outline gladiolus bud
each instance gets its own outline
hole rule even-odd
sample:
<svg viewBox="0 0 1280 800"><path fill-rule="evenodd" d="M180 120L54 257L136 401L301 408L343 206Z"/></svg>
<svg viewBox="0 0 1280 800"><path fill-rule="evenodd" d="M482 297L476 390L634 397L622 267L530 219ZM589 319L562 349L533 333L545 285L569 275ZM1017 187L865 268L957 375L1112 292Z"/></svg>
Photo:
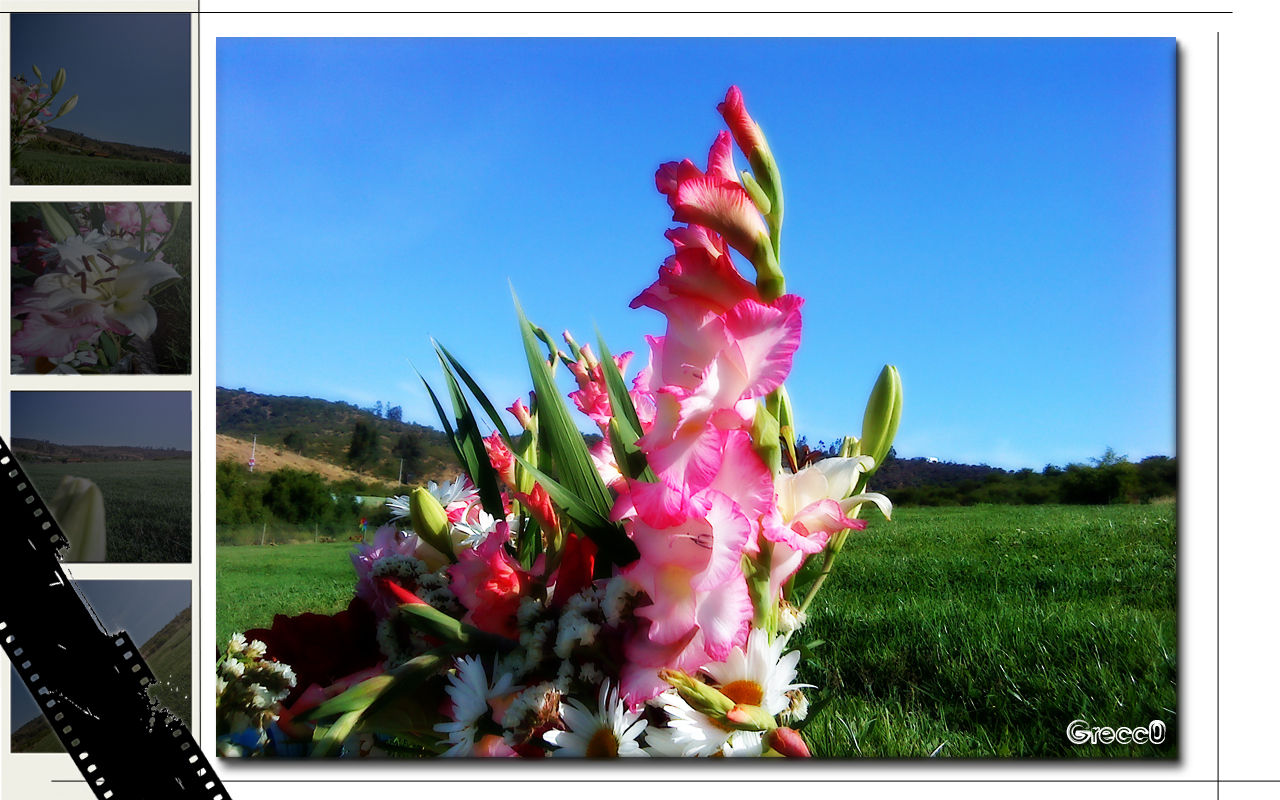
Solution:
<svg viewBox="0 0 1280 800"><path fill-rule="evenodd" d="M781 470L781 448L779 438L779 426L777 421L762 403L758 405L750 433L753 448L774 476L778 475Z"/></svg>
<svg viewBox="0 0 1280 800"><path fill-rule="evenodd" d="M78 95L74 95L63 104L56 116L59 117L69 112L74 108L78 101Z"/></svg>
<svg viewBox="0 0 1280 800"><path fill-rule="evenodd" d="M40 70L37 65L32 65L33 72L38 79L42 78L42 74Z"/></svg>
<svg viewBox="0 0 1280 800"><path fill-rule="evenodd" d="M51 92L55 95L61 91L65 83L66 77L65 69L60 68L56 74L50 85Z"/></svg>
<svg viewBox="0 0 1280 800"><path fill-rule="evenodd" d="M882 371L874 387L865 410L862 428L861 447L863 453L871 456L874 460L874 467L866 474L871 475L881 466L891 447L899 425L903 395L900 377L896 367L887 364Z"/></svg>
<svg viewBox="0 0 1280 800"><path fill-rule="evenodd" d="M100 489L89 479L65 476L48 505L50 510L71 545L62 558L68 562L106 562L106 534L104 501Z"/></svg>
<svg viewBox="0 0 1280 800"><path fill-rule="evenodd" d="M737 704L724 716L730 726L740 730L759 731L770 731L776 728L775 718L759 705Z"/></svg>
<svg viewBox="0 0 1280 800"><path fill-rule="evenodd" d="M740 176L742 185L755 204L760 213L767 216L771 210L771 202L764 190L756 181L750 173L742 172Z"/></svg>
<svg viewBox="0 0 1280 800"><path fill-rule="evenodd" d="M410 516L414 529L418 536L448 557L451 561L455 561L451 539L449 535L451 527L445 510L438 500L426 489L419 487L410 494Z"/></svg>
<svg viewBox="0 0 1280 800"><path fill-rule="evenodd" d="M682 670L663 669L658 672L658 677L673 686L685 701L696 710L714 719L723 720L735 707L735 702L716 689L689 675Z"/></svg>
<svg viewBox="0 0 1280 800"><path fill-rule="evenodd" d="M776 728L765 735L765 741L767 746L782 755L788 757L811 757L811 753L800 734L791 728Z"/></svg>

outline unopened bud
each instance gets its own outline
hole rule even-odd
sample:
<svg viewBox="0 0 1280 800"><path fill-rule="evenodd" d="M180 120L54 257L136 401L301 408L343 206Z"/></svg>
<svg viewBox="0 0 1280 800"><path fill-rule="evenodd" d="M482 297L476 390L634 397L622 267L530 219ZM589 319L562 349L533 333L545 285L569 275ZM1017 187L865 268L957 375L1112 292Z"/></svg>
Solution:
<svg viewBox="0 0 1280 800"><path fill-rule="evenodd" d="M66 77L65 69L60 68L53 79L50 85L51 92L55 95L61 91L65 83Z"/></svg>
<svg viewBox="0 0 1280 800"><path fill-rule="evenodd" d="M765 740L768 747L786 757L811 757L811 753L800 734L791 728L776 728L766 733Z"/></svg>
<svg viewBox="0 0 1280 800"><path fill-rule="evenodd" d="M410 494L410 516L413 527L418 536L454 561L452 541L449 535L451 527L445 510L438 500L426 489L419 487Z"/></svg>
<svg viewBox="0 0 1280 800"><path fill-rule="evenodd" d="M735 707L735 702L716 689L689 675L682 670L664 669L659 671L658 676L676 689L679 694L691 707L715 720L723 721Z"/></svg>
<svg viewBox="0 0 1280 800"><path fill-rule="evenodd" d="M862 428L861 452L874 458L874 466L867 474L871 474L882 465L893 443L900 421L903 392L898 370L893 365L885 365L873 389L865 410Z"/></svg>
<svg viewBox="0 0 1280 800"><path fill-rule="evenodd" d="M40 70L37 65L32 65L33 72L38 79L42 78L42 74Z"/></svg>
<svg viewBox="0 0 1280 800"><path fill-rule="evenodd" d="M74 95L63 104L56 116L59 117L71 111L76 105L78 101L78 95Z"/></svg>

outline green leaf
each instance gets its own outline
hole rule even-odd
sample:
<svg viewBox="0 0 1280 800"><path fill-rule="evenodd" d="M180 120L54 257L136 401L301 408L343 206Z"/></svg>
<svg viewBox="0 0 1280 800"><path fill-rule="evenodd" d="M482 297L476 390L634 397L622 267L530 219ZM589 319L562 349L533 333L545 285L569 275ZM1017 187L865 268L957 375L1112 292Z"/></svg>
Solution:
<svg viewBox="0 0 1280 800"><path fill-rule="evenodd" d="M298 717L301 720L313 720L355 712L362 712L372 704L378 697L394 680L391 675L383 674L365 680Z"/></svg>
<svg viewBox="0 0 1280 800"><path fill-rule="evenodd" d="M610 430L610 443L620 470L628 479L637 479L647 482L657 482L657 477L649 466L645 455L635 444L644 432L623 378L602 336L597 327L597 338L601 353L601 366L613 415Z"/></svg>
<svg viewBox="0 0 1280 800"><path fill-rule="evenodd" d="M607 518L613 503L611 495L594 466L582 435L573 423L565 399L561 394L552 377L550 369L542 357L533 328L527 319L513 290L513 295L538 404L540 431L546 435L551 462L560 481L563 485L600 516Z"/></svg>
<svg viewBox="0 0 1280 800"><path fill-rule="evenodd" d="M442 405L429 384L419 371L418 376L423 382L428 391L448 440L452 447L458 464L465 469L467 465L466 460L460 447L456 436Z"/></svg>
<svg viewBox="0 0 1280 800"><path fill-rule="evenodd" d="M392 680L367 708L365 716L371 716L408 693L416 692L425 683L441 673L441 669L449 664L438 651L431 651L423 655L413 658L395 669L390 675Z"/></svg>
<svg viewBox="0 0 1280 800"><path fill-rule="evenodd" d="M495 429L499 431L506 442L511 446L511 437L501 417L496 409L469 374L453 356L439 342L434 342L437 352L447 358L453 369L467 386L481 406L489 416L494 425Z"/></svg>
<svg viewBox="0 0 1280 800"><path fill-rule="evenodd" d="M103 334L99 339L99 344L102 348L104 357L109 365L113 365L118 361L119 353L115 340L108 334Z"/></svg>
<svg viewBox="0 0 1280 800"><path fill-rule="evenodd" d="M498 519L506 518L497 475L490 461L477 423L459 384L443 354L437 352L446 380L455 412L456 434L458 447L466 460L467 470L478 491L484 510Z"/></svg>
<svg viewBox="0 0 1280 800"><path fill-rule="evenodd" d="M89 203L90 228L101 231L106 222L105 209L105 203Z"/></svg>
<svg viewBox="0 0 1280 800"><path fill-rule="evenodd" d="M517 455L517 459L544 488L554 503L562 508L579 529L597 545L604 562L624 566L639 558L639 552L635 545L626 535L621 526L610 521L606 515L602 515L573 492L533 466Z"/></svg>
<svg viewBox="0 0 1280 800"><path fill-rule="evenodd" d="M488 633L453 618L427 604L407 604L399 606L401 615L409 625L433 637L445 641L441 648L450 653L473 653L479 651L504 651L512 649L517 643L503 637Z"/></svg>
<svg viewBox="0 0 1280 800"><path fill-rule="evenodd" d="M20 278L35 277L36 274L20 267L11 265L10 269L12 278Z"/></svg>
<svg viewBox="0 0 1280 800"><path fill-rule="evenodd" d="M318 726L316 730L316 736L313 740L313 749L311 755L317 758L329 756L332 750L335 756L342 743L352 732L360 716L361 711L349 711L344 714L332 725L328 727Z"/></svg>

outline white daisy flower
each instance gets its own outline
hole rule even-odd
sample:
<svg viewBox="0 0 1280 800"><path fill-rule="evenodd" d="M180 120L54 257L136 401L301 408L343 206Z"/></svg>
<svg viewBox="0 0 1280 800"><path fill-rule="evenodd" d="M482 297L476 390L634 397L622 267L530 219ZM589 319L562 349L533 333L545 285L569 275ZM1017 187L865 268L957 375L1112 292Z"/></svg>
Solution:
<svg viewBox="0 0 1280 800"><path fill-rule="evenodd" d="M453 481L438 485L433 481L428 482L427 489L440 502L442 506L446 506L450 503L469 500L474 497L478 496L478 490L474 487L467 485L467 480L465 476L460 475Z"/></svg>
<svg viewBox="0 0 1280 800"><path fill-rule="evenodd" d="M760 757L763 752L763 733L758 731L738 731L731 735L722 752L725 757Z"/></svg>
<svg viewBox="0 0 1280 800"><path fill-rule="evenodd" d="M385 503L388 508L391 512L391 522L410 517L410 500L407 494L388 498Z"/></svg>
<svg viewBox="0 0 1280 800"><path fill-rule="evenodd" d="M486 677L483 665L478 658L464 657L457 660L455 672L449 676L450 685L445 688L453 703L453 721L434 725L434 730L446 734L446 739L452 746L442 755L450 757L464 757L472 755L477 734L479 720L490 713L489 700L515 691L512 675L504 672L491 685Z"/></svg>
<svg viewBox="0 0 1280 800"><path fill-rule="evenodd" d="M479 510L476 525L460 522L454 524L454 530L463 534L460 544L465 547L476 548L480 546L495 529L498 521L491 515L484 511Z"/></svg>
<svg viewBox="0 0 1280 800"><path fill-rule="evenodd" d="M636 740L648 725L639 712L628 712L624 703L620 701L617 690L607 680L600 688L598 713L594 714L578 700L573 699L561 704L560 713L569 730L553 730L543 734L544 740L558 748L552 755L562 757L648 757L649 753L642 749Z"/></svg>
<svg viewBox="0 0 1280 800"><path fill-rule="evenodd" d="M709 663L701 669L719 684L719 690L737 703L762 706L770 715L776 715L790 707L791 699L786 695L790 690L810 686L806 684L794 684L797 674L795 668L801 655L797 650L782 656L786 641L781 636L770 642L766 629L755 628L750 632L745 651L740 647L733 648L726 661Z"/></svg>

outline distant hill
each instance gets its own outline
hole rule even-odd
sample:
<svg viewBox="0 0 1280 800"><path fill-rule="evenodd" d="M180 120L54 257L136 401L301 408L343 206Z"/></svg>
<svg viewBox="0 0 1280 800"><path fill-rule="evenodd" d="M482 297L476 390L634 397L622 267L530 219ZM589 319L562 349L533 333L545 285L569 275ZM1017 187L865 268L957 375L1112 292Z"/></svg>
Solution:
<svg viewBox="0 0 1280 800"><path fill-rule="evenodd" d="M182 450L127 446L65 445L27 438L13 438L11 447L19 461L25 464L47 462L60 462L66 459L75 459L87 462L118 461L190 460L192 456L191 450Z"/></svg>
<svg viewBox="0 0 1280 800"><path fill-rule="evenodd" d="M216 395L216 429L218 434L251 443L256 434L259 454L266 448L296 453L301 456L345 469L349 468L347 454L357 422L363 421L375 430L377 437L375 457L356 471L365 476L393 482L399 477L401 455L393 452L405 437L416 438L421 453L416 459L406 458L406 471L414 474L411 481L406 475L406 484L453 477L461 472L444 432L430 427L388 418L348 403L305 397L261 395L243 390L218 387Z"/></svg>
<svg viewBox="0 0 1280 800"><path fill-rule="evenodd" d="M52 127L47 127L49 139L41 142L45 149L49 149L86 155L105 154L110 157L130 160L163 163L191 164L190 154L157 148L145 147L126 143L102 141L68 130Z"/></svg>
<svg viewBox="0 0 1280 800"><path fill-rule="evenodd" d="M170 711L191 725L191 654L192 632L191 609L189 605L138 649L158 680L150 695L159 701ZM66 752L43 715L39 715L11 734L11 752Z"/></svg>
<svg viewBox="0 0 1280 800"><path fill-rule="evenodd" d="M973 465L944 462L919 457L910 459L891 458L877 471L871 482L876 490L882 492L922 486L959 484L963 481L982 481L992 474L1005 475L1010 473L1004 469L985 465Z"/></svg>

